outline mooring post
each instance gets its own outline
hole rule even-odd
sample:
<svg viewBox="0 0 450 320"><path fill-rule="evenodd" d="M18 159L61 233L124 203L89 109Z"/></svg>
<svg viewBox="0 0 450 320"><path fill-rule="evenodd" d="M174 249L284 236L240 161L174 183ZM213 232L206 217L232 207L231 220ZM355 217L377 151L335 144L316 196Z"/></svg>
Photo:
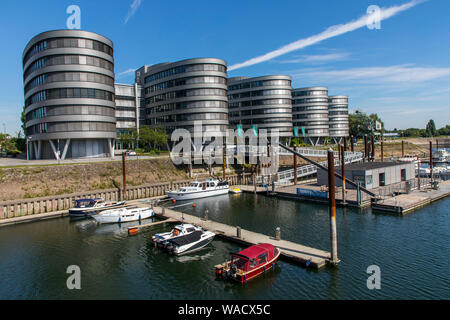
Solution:
<svg viewBox="0 0 450 320"><path fill-rule="evenodd" d="M421 187L420 182L420 158L418 155L418 168L417 172L418 178L418 189L420 192Z"/></svg>
<svg viewBox="0 0 450 320"><path fill-rule="evenodd" d="M236 230L237 234L236 232L237 238L239 238L240 240L241 236L241 227L237 226Z"/></svg>
<svg viewBox="0 0 450 320"><path fill-rule="evenodd" d="M403 139L401 143L402 153L402 157L404 157L404 143Z"/></svg>
<svg viewBox="0 0 450 320"><path fill-rule="evenodd" d="M354 152L354 138L355 137L351 136L351 142L350 140L351 144L351 152Z"/></svg>
<svg viewBox="0 0 450 320"><path fill-rule="evenodd" d="M295 153L293 154L294 170L294 185L297 185L298 184L297 171L297 157ZM295 152L296 151L296 147L294 147Z"/></svg>
<svg viewBox="0 0 450 320"><path fill-rule="evenodd" d="M204 215L204 220L207 221L208 219L208 209L206 209Z"/></svg>
<svg viewBox="0 0 450 320"><path fill-rule="evenodd" d="M341 162L341 144L339 143L337 144L338 152L338 163Z"/></svg>
<svg viewBox="0 0 450 320"><path fill-rule="evenodd" d="M254 194L258 193L257 192L256 181L256 175L255 170L256 172L256 168L253 164L252 169L252 174L254 189Z"/></svg>
<svg viewBox="0 0 450 320"><path fill-rule="evenodd" d="M276 230L276 240L279 241L281 240L281 231L280 227L277 227Z"/></svg>
<svg viewBox="0 0 450 320"><path fill-rule="evenodd" d="M384 160L384 148L383 137L381 137L381 162L385 161Z"/></svg>
<svg viewBox="0 0 450 320"><path fill-rule="evenodd" d="M346 190L345 171L345 153L344 148L342 145L341 160L341 166L342 184L342 196L343 202L342 202L345 206L346 202Z"/></svg>
<svg viewBox="0 0 450 320"><path fill-rule="evenodd" d="M122 200L126 200L127 198L126 180L126 169L125 156L125 152L123 152L122 155L122 166L123 184L123 193Z"/></svg>
<svg viewBox="0 0 450 320"><path fill-rule="evenodd" d="M337 248L337 241L336 218L336 212L335 189L335 184L334 155L333 150L329 148L328 153L328 172L329 202L329 206L330 228L331 252L331 263L335 265L338 263Z"/></svg>
<svg viewBox="0 0 450 320"><path fill-rule="evenodd" d="M429 143L429 158L430 176L430 182L432 188L433 186L433 162L432 145L432 140L430 140Z"/></svg>
<svg viewBox="0 0 450 320"><path fill-rule="evenodd" d="M367 135L364 135L364 155L365 159L364 162L368 161L369 156L368 155L368 139Z"/></svg>
<svg viewBox="0 0 450 320"><path fill-rule="evenodd" d="M222 162L223 168L223 178L225 181L226 177L226 158L225 153L226 149L224 144L222 152L222 160L223 164Z"/></svg>
<svg viewBox="0 0 450 320"><path fill-rule="evenodd" d="M371 161L374 162L375 160L375 146L374 135L372 135L371 138Z"/></svg>

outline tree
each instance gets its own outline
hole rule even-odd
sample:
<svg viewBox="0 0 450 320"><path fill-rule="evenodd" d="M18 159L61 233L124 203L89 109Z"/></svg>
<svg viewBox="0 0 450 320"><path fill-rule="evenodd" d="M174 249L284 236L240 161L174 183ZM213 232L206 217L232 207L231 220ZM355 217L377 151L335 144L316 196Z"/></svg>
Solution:
<svg viewBox="0 0 450 320"><path fill-rule="evenodd" d="M26 136L26 129L25 125L26 123L26 119L25 106L23 106L23 111L22 109L21 117L20 119L22 124L21 125L21 126L24 136Z"/></svg>
<svg viewBox="0 0 450 320"><path fill-rule="evenodd" d="M425 129L427 137L428 136L436 136L437 131L436 128L435 123L433 119L431 119L427 124Z"/></svg>
<svg viewBox="0 0 450 320"><path fill-rule="evenodd" d="M350 135L358 138L370 133L371 131L371 125L372 121L369 116L368 116L363 112L357 111L353 114L349 114L349 119Z"/></svg>

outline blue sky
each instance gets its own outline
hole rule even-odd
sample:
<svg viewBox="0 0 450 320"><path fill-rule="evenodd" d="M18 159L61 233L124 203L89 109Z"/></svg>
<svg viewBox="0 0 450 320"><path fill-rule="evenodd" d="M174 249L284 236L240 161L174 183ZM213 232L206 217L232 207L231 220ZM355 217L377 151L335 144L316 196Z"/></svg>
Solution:
<svg viewBox="0 0 450 320"><path fill-rule="evenodd" d="M0 15L0 35L2 42L0 53L0 130L16 134L20 127L20 114L23 103L23 90L21 56L26 43L35 35L44 31L66 28L66 8L74 3L81 7L81 29L103 34L114 42L116 82L131 83L134 78L133 70L143 65L196 57L217 57L226 60L229 66L235 66L251 59L265 55L285 46L324 33L329 27L339 25L343 27L363 16L370 5L386 8L408 4L412 0L374 0L316 1L233 0L225 1L203 0L181 1L125 0L115 1L102 0L90 1L62 0L18 1L2 0ZM361 110L370 113L378 113L388 128L424 127L429 119L434 119L438 128L450 123L450 18L450 0L429 0L418 2L381 22L381 29L370 29L364 26L317 42L296 50L288 50L283 54L261 62L228 71L230 76L256 76L272 74L287 74L293 76L293 87L328 86L330 95L344 94L350 96L350 111Z"/></svg>

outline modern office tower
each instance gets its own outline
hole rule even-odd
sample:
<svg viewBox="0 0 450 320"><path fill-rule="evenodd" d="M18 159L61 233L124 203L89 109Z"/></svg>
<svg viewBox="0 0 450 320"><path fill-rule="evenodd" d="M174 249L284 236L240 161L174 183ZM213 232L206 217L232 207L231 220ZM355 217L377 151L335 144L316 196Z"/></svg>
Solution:
<svg viewBox="0 0 450 320"><path fill-rule="evenodd" d="M349 128L348 105L348 96L330 96L329 99L329 135L336 143L340 142L343 137L349 137Z"/></svg>
<svg viewBox="0 0 450 320"><path fill-rule="evenodd" d="M293 111L293 125L299 136L313 145L317 145L324 142L325 138L329 136L328 92L328 88L324 87L310 87L306 88L293 89L292 95Z"/></svg>
<svg viewBox="0 0 450 320"><path fill-rule="evenodd" d="M121 84L115 83L116 122L117 139L116 142L116 149L121 149L126 148L120 140L120 135L131 133L132 129L136 128L139 133L142 107L143 104L142 99L142 87L137 84Z"/></svg>
<svg viewBox="0 0 450 320"><path fill-rule="evenodd" d="M114 152L114 140L116 136L116 122L115 111L113 42L105 37L95 33L77 30L56 30L42 33L34 37L26 46L23 53L23 72L26 121L26 135L30 159L43 159L54 158L58 159L88 157L112 156Z"/></svg>
<svg viewBox="0 0 450 320"><path fill-rule="evenodd" d="M279 131L280 141L293 136L292 113L292 98L291 77L283 75L274 75L251 78L247 77L237 77L228 79L228 90L230 125L231 128L236 129L239 124L244 132L249 129L266 129L268 134L275 128Z"/></svg>
<svg viewBox="0 0 450 320"><path fill-rule="evenodd" d="M227 65L224 60L212 58L196 58L170 63L163 63L155 65L142 67L136 71L136 82L143 87L145 102L145 123L151 127L164 127L168 134L179 128L193 132L195 121L202 121L203 130L212 136L222 135L228 128L227 73Z"/></svg>

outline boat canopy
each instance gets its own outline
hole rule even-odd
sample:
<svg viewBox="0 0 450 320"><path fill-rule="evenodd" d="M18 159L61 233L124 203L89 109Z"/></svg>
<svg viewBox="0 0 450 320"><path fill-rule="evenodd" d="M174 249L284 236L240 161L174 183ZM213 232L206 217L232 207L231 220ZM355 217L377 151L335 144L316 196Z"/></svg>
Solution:
<svg viewBox="0 0 450 320"><path fill-rule="evenodd" d="M233 256L244 258L248 260L254 259L264 254L267 254L269 260L273 258L275 254L275 248L273 245L269 244L258 244L260 245L255 245L243 250L238 253L232 253Z"/></svg>

